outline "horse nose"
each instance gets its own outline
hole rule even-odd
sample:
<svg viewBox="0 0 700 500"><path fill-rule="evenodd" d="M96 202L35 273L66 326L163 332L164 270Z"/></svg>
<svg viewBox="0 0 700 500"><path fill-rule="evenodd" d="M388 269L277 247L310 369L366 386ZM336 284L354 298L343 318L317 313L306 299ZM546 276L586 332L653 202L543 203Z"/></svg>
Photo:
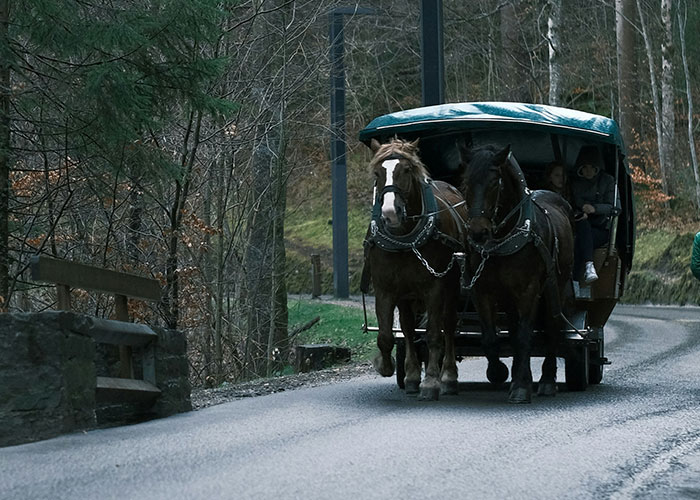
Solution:
<svg viewBox="0 0 700 500"><path fill-rule="evenodd" d="M399 219L397 218L395 213L392 213L388 214L384 214L380 217L384 225L388 227L395 227L399 225Z"/></svg>

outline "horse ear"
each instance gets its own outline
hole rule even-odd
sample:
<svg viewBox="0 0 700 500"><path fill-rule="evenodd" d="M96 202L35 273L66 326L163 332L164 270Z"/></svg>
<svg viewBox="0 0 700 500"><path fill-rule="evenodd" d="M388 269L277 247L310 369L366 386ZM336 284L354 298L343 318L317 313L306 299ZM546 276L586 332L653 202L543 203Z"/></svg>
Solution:
<svg viewBox="0 0 700 500"><path fill-rule="evenodd" d="M493 158L493 164L500 166L505 165L509 155L511 152L511 146L509 143L505 148L496 154Z"/></svg>
<svg viewBox="0 0 700 500"><path fill-rule="evenodd" d="M420 138L418 138L412 142L409 143L409 144L412 149L416 150L418 149L418 145L420 140Z"/></svg>
<svg viewBox="0 0 700 500"><path fill-rule="evenodd" d="M466 138L463 136L461 136L456 139L455 143L460 157L460 165L466 165L471 161L472 157L472 151L469 147Z"/></svg>
<svg viewBox="0 0 700 500"><path fill-rule="evenodd" d="M370 142L370 147L374 154L375 153L380 149L381 145L375 138L372 138Z"/></svg>

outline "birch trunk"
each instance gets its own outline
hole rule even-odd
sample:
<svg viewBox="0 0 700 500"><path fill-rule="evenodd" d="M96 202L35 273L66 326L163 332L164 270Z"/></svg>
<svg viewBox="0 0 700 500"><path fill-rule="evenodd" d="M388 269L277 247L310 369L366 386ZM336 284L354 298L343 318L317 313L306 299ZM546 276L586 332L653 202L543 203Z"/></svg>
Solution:
<svg viewBox="0 0 700 500"><path fill-rule="evenodd" d="M563 75L561 61L561 45L560 32L562 20L562 0L550 0L550 14L548 20L549 63L549 78L550 82L548 104L557 106L561 104L561 99Z"/></svg>
<svg viewBox="0 0 700 500"><path fill-rule="evenodd" d="M657 138L657 144L659 156L659 162L662 184L662 189L664 194L668 194L665 165L663 164L664 159L662 153L663 148L661 106L659 100L659 93L653 56L652 43L646 26L645 17L641 5L640 0L636 0L637 11L647 54L649 69L652 98L653 108L654 108L655 126Z"/></svg>
<svg viewBox="0 0 700 500"><path fill-rule="evenodd" d="M662 169L662 178L665 194L671 194L670 178L673 168L673 146L675 134L673 76L673 22L671 14L671 0L661 0L661 18L664 34L663 42L661 47L662 65L661 102L662 130L660 154Z"/></svg>

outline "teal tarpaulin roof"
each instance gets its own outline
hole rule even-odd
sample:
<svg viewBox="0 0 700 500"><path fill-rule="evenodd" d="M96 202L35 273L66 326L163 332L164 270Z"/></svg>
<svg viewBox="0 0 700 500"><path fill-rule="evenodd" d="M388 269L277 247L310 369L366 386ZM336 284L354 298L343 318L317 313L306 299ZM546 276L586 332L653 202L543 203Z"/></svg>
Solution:
<svg viewBox="0 0 700 500"><path fill-rule="evenodd" d="M617 122L607 117L570 109L545 105L508 102L474 102L472 103L454 103L410 109L380 116L371 121L359 134L359 139L367 143L371 138L389 134L405 134L417 132L462 129L490 129L507 128L548 129L556 133L593 137L597 140L623 146Z"/></svg>

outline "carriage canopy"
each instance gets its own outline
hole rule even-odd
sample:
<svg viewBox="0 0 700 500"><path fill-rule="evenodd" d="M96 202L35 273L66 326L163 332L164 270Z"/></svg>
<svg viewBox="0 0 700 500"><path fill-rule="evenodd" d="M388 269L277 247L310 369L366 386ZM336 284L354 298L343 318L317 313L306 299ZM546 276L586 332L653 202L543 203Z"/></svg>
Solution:
<svg viewBox="0 0 700 500"><path fill-rule="evenodd" d="M616 245L627 271L631 265L635 235L633 190L625 155L625 147L617 123L612 119L603 116L565 108L537 104L508 102L467 102L454 103L410 109L380 116L371 121L359 134L359 140L368 145L373 138L385 143L395 136L409 140L419 138L422 159L434 178L452 182L461 162L455 139L463 136L474 148L485 144L510 145L528 180L528 184L536 187L548 162L557 161L566 164L572 176L576 157L583 146L596 145L604 158L606 171L616 179L622 212L617 229Z"/></svg>

